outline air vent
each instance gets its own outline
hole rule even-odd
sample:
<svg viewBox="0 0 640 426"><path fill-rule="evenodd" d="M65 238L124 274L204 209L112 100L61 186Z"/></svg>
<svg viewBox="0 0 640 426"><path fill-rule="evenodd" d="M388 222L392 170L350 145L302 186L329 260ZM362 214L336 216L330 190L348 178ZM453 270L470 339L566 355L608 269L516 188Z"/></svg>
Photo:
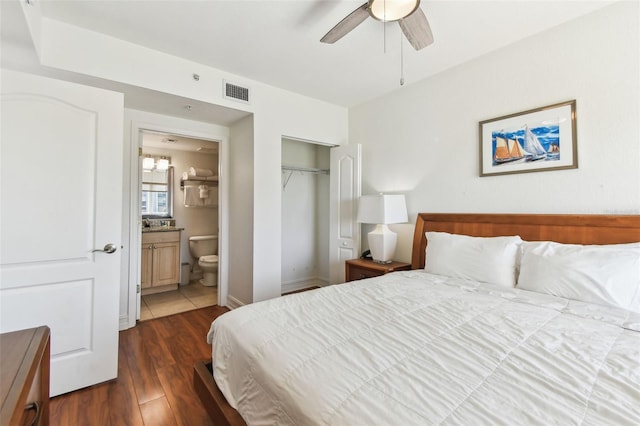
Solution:
<svg viewBox="0 0 640 426"><path fill-rule="evenodd" d="M244 87L225 81L224 84L224 97L228 99L232 99L246 103L250 103L249 98L249 88Z"/></svg>

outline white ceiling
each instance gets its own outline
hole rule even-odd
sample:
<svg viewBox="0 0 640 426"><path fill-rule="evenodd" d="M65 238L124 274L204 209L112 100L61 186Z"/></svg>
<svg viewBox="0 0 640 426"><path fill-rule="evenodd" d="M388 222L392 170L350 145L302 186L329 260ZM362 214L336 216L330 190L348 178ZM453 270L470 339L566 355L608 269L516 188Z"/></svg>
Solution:
<svg viewBox="0 0 640 426"><path fill-rule="evenodd" d="M400 88L400 31L396 23L385 25L370 18L334 45L319 43L320 38L340 20L364 1L286 0L259 0L209 1L170 0L106 1L30 0L40 2L45 16L99 32L178 56L247 78L336 104L350 107ZM435 39L434 44L416 53L404 40L404 64L405 88L415 82L532 35L610 4L613 0L568 1L518 0L486 1L422 0L421 7L429 20ZM11 31L6 26L25 25L19 20L6 16L4 4L8 0L2 0L2 36L17 37L18 29ZM126 92L138 93L142 104L145 94L132 87L119 87Z"/></svg>
<svg viewBox="0 0 640 426"><path fill-rule="evenodd" d="M144 148L154 148L166 150L188 151L199 152L203 154L218 154L218 143L215 141L197 139L188 137L157 132L143 131L142 134L142 143Z"/></svg>

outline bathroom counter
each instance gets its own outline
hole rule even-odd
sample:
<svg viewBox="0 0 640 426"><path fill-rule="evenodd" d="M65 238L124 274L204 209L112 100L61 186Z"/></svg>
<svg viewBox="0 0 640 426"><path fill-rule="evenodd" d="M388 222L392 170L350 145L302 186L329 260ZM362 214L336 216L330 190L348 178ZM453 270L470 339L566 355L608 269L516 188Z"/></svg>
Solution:
<svg viewBox="0 0 640 426"><path fill-rule="evenodd" d="M180 231L184 230L184 228L174 227L143 227L142 229L142 233L159 232L167 232Z"/></svg>

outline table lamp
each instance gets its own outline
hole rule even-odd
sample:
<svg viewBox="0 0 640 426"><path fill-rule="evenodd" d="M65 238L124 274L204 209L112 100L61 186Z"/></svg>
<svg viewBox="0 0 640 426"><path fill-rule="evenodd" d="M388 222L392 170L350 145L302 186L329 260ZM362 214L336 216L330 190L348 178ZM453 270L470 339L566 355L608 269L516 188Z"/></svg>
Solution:
<svg viewBox="0 0 640 426"><path fill-rule="evenodd" d="M397 223L403 223L408 221L405 199L405 195L388 195L380 194L378 195L368 195L360 197L358 208L357 221L361 223L376 224L376 228L368 234L368 243L374 263L391 263L395 251L397 239L397 234L389 229L387 225Z"/></svg>

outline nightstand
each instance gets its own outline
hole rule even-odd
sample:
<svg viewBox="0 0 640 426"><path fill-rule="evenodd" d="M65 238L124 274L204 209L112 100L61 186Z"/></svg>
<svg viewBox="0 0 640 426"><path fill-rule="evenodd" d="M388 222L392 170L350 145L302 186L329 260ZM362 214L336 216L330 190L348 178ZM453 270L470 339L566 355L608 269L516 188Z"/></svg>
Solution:
<svg viewBox="0 0 640 426"><path fill-rule="evenodd" d="M390 272L405 270L411 270L411 264L407 263L394 261L387 264L374 263L372 260L362 259L345 260L346 276L346 281L351 281L380 276Z"/></svg>

